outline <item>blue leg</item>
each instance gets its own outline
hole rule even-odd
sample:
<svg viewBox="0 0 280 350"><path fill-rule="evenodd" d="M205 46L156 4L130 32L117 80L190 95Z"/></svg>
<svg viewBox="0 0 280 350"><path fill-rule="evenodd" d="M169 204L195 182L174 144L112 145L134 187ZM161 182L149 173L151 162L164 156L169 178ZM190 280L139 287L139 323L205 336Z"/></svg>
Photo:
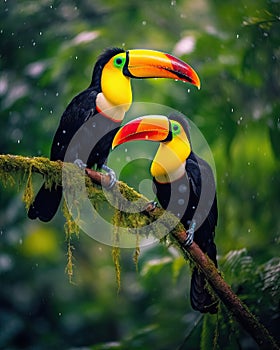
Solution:
<svg viewBox="0 0 280 350"><path fill-rule="evenodd" d="M155 201L152 201L148 202L143 211L144 214L147 214L151 212L156 208L158 207L158 203Z"/></svg>
<svg viewBox="0 0 280 350"><path fill-rule="evenodd" d="M74 164L78 166L79 169L83 170L88 166L80 159L76 159L74 162Z"/></svg>
<svg viewBox="0 0 280 350"><path fill-rule="evenodd" d="M188 235L186 241L184 243L184 247L188 247L192 244L194 239L194 235L196 224L195 220L192 220L189 226L189 229L187 231Z"/></svg>

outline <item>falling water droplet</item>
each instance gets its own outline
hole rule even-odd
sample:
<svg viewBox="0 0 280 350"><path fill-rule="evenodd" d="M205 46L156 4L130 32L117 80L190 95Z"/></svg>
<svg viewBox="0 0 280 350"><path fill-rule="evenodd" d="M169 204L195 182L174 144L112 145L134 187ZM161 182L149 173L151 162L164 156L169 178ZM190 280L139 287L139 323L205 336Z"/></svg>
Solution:
<svg viewBox="0 0 280 350"><path fill-rule="evenodd" d="M181 193L185 193L187 190L187 186L183 184L181 184L178 189L179 192Z"/></svg>

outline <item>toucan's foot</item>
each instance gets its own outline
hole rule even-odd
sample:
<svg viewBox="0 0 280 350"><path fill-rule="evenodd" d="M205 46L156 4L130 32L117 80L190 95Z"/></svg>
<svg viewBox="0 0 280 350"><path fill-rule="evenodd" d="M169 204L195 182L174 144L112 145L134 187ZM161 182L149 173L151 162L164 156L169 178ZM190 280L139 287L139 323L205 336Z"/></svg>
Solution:
<svg viewBox="0 0 280 350"><path fill-rule="evenodd" d="M102 167L102 168L107 174L110 178L110 182L109 183L106 187L107 189L111 189L116 183L117 182L117 178L115 173L113 169L109 168L107 165L103 164Z"/></svg>
<svg viewBox="0 0 280 350"><path fill-rule="evenodd" d="M158 203L155 201L150 201L145 207L143 211L144 215L145 213L147 214L155 210L155 208L159 207L158 206Z"/></svg>
<svg viewBox="0 0 280 350"><path fill-rule="evenodd" d="M79 169L83 170L88 166L80 159L76 159L74 162L74 164L78 166Z"/></svg>
<svg viewBox="0 0 280 350"><path fill-rule="evenodd" d="M188 247L192 244L194 239L194 235L196 224L195 220L192 220L189 226L189 230L188 228L187 233L188 235L184 243L184 247Z"/></svg>

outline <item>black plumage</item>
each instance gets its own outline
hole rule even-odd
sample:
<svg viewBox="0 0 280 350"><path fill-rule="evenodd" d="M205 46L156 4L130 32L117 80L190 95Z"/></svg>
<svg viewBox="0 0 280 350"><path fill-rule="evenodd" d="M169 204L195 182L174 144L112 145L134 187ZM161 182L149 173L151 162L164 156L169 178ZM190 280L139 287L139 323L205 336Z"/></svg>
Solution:
<svg viewBox="0 0 280 350"><path fill-rule="evenodd" d="M51 147L51 152L50 159L54 161L59 160L66 160L72 162L78 159L82 160L88 167L96 166L97 170L105 163L109 153L114 136L119 127L121 122L116 122L99 114L96 108L96 97L101 91L101 76L104 65L114 56L119 53L124 52L124 50L116 48L112 48L105 51L98 59L94 67L91 83L89 87L74 98L67 107L62 116ZM34 219L38 218L43 221L48 221L52 219L56 212L62 197L62 186L53 185L51 189L45 188L45 184L43 184L29 210L28 213L29 218ZM79 133L74 138L74 136L79 129ZM67 159L64 158L67 153Z"/></svg>
<svg viewBox="0 0 280 350"><path fill-rule="evenodd" d="M199 157L192 151L186 160L185 173L182 177L170 183L160 183L153 179L156 193L159 202L163 208L169 210L178 217L187 230L194 219L196 222L196 229L194 235L194 240L199 246L209 257L217 267L216 253L216 246L214 242L215 228L217 224L218 214L215 184L213 173L208 163ZM213 313L217 312L217 300L211 292L209 292L206 280L202 272L201 272L194 266L191 281L190 298L192 307L197 310L203 313L208 312ZM190 141L187 123L181 116L170 117L179 122L183 127Z"/></svg>

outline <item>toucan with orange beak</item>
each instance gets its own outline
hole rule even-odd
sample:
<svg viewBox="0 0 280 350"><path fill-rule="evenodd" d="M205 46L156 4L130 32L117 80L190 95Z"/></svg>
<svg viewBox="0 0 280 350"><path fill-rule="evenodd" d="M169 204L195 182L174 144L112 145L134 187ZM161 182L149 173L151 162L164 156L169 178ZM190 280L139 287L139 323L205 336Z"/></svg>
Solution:
<svg viewBox="0 0 280 350"><path fill-rule="evenodd" d="M168 78L191 83L199 88L201 84L196 73L188 64L169 54L151 50L125 50L118 48L112 48L106 50L98 59L94 67L90 86L74 98L67 107L61 118L60 123L54 137L51 149L50 159L54 161L60 160L64 162L67 153L67 161L76 163L88 168L107 169L105 163L111 148L112 140L132 102L131 78ZM52 219L56 212L62 197L62 186L53 184L50 188L44 183L38 193L30 207L28 213L29 218L34 219L38 218L46 222ZM79 130L79 137L73 142L73 137ZM87 150L90 144L92 149Z"/></svg>
<svg viewBox="0 0 280 350"><path fill-rule="evenodd" d="M151 165L150 169L158 201L163 208L170 211L177 216L188 232L188 237L184 246L190 245L194 241L198 244L202 251L207 254L217 267L216 248L214 239L218 216L215 182L212 170L208 163L199 157L192 151L188 123L182 115L176 114L169 117L158 115L143 116L129 122L119 129L112 143L112 148L129 141L143 140L159 142L159 146ZM205 276L194 266L191 280L190 297L192 308L203 313L217 313L217 299L209 288Z"/></svg>

